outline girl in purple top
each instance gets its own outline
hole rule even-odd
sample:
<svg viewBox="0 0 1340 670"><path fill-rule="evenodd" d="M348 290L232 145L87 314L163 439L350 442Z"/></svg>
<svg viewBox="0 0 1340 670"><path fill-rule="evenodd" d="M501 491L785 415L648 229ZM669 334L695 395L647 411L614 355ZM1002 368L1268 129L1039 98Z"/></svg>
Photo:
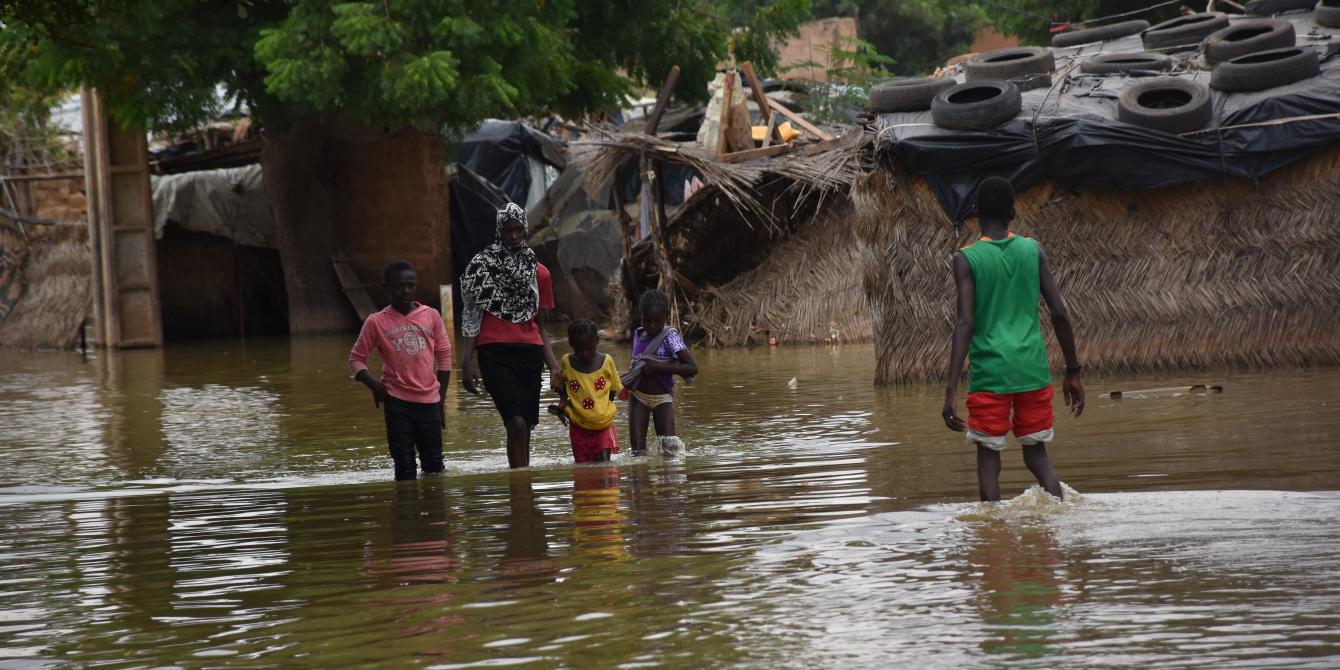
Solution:
<svg viewBox="0 0 1340 670"><path fill-rule="evenodd" d="M653 420L663 455L672 456L682 450L683 444L676 434L673 394L675 384L674 375L679 375L689 382L698 374L697 364L679 332L668 325L669 303L665 294L658 290L648 290L639 297L639 310L642 324L634 333L632 349L633 360L631 369L623 377L625 387L631 397L629 407L629 435L634 456L646 454L648 423Z"/></svg>

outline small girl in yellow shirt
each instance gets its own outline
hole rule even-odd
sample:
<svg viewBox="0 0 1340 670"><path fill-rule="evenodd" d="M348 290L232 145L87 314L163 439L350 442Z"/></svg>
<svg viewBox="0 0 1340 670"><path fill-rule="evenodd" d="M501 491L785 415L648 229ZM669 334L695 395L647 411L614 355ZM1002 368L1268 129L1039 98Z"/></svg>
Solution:
<svg viewBox="0 0 1340 670"><path fill-rule="evenodd" d="M561 407L569 422L570 439L575 462L580 463L609 461L611 454L618 453L619 449L614 423L617 410L614 401L622 387L619 373L611 356L598 352L599 336L595 323L588 319L579 319L569 323L568 334L572 352L561 358L561 370L564 382L560 390Z"/></svg>

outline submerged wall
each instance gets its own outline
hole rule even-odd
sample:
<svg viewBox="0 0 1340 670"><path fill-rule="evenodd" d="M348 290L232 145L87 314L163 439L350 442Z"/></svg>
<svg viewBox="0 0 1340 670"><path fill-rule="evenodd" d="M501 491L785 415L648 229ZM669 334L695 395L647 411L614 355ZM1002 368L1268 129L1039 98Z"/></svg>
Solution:
<svg viewBox="0 0 1340 670"><path fill-rule="evenodd" d="M1016 231L1040 240L1074 320L1081 360L1093 371L1125 371L1214 367L1248 368L1340 364L1340 178L1340 147L1331 147L1254 182L1245 179L1223 178L1146 191L1070 190L1051 182L1018 193ZM862 281L872 312L877 355L876 383L885 384L943 379L954 318L952 253L971 242L977 231L973 220L955 228L922 179L882 172L865 178L855 189L858 240L862 248ZM1044 312L1044 324L1055 368L1062 363Z"/></svg>

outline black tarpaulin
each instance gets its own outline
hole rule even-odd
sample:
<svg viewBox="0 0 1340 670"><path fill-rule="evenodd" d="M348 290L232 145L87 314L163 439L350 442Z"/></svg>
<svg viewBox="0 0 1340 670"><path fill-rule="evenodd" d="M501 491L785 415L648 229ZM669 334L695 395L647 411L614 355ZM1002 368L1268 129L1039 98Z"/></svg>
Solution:
<svg viewBox="0 0 1340 670"><path fill-rule="evenodd" d="M493 242L496 237L496 213L510 201L507 195L494 185L465 166L458 164L450 185L451 252L454 276L457 280L473 256Z"/></svg>
<svg viewBox="0 0 1340 670"><path fill-rule="evenodd" d="M458 145L455 160L477 175L491 182L504 192L514 202L525 205L531 185L530 159L537 159L562 171L566 164L562 141L519 122L512 121L490 120L483 123L478 129L464 137Z"/></svg>
<svg viewBox="0 0 1340 670"><path fill-rule="evenodd" d="M1054 90L1040 89L1023 92L1023 109L1016 119L987 131L953 131L933 126L928 112L888 114L880 116L879 150L892 153L905 172L926 178L945 211L958 222L971 216L976 186L986 176L1004 176L1020 190L1050 179L1069 185L1108 189L1142 189L1162 187L1221 175L1258 178L1322 147L1340 141L1340 117L1299 120L1299 117L1340 114L1340 57L1329 53L1325 43L1333 31L1314 28L1309 14L1280 17L1294 22L1299 46L1318 49L1324 58L1320 75L1289 85L1253 93L1224 93L1211 89L1215 114L1208 131L1177 136L1116 121L1117 99L1122 90L1144 79L1115 75L1080 75L1077 63L1098 54L1141 51L1138 35L1106 43L1055 50L1057 65ZM1210 72L1192 67L1200 57L1193 51L1178 55L1178 67L1169 75L1208 83Z"/></svg>

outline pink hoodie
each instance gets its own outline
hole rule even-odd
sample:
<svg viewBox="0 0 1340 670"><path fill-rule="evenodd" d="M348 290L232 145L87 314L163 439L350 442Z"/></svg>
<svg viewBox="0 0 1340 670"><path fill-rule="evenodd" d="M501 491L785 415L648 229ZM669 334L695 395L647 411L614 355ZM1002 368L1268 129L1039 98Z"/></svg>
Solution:
<svg viewBox="0 0 1340 670"><path fill-rule="evenodd" d="M352 376L366 369L368 357L375 346L383 361L382 381L389 395L401 400L418 403L436 403L440 401L440 385L436 377L437 370L452 370L452 349L450 339L436 310L414 302L409 315L403 315L390 306L368 317L349 356L349 366Z"/></svg>

